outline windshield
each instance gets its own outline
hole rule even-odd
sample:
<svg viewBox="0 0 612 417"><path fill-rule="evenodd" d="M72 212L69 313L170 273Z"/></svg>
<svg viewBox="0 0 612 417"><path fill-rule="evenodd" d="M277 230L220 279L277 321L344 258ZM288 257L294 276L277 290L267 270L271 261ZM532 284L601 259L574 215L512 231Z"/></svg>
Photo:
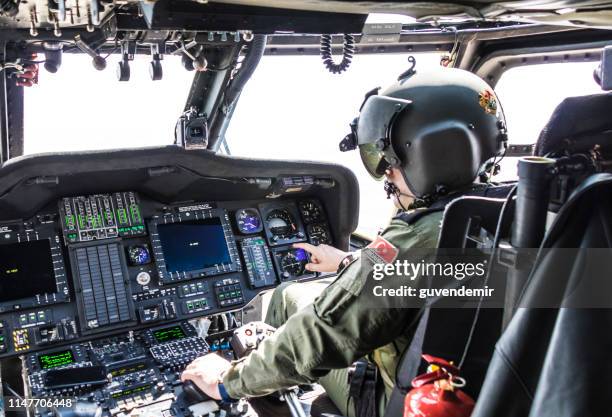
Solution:
<svg viewBox="0 0 612 417"><path fill-rule="evenodd" d="M408 54L379 54L375 55L356 55L350 68L344 73L337 75L328 73L319 56L264 56L253 76L244 88L226 135L227 145L232 155L258 158L308 160L338 163L350 168L358 178L360 189L360 218L358 232L373 237L387 222L394 209L391 201L386 199L382 183L371 178L363 166L358 151L342 153L338 148L339 141L350 132L349 124L357 115L365 94L373 88L390 84L403 72L409 68ZM417 71L440 65L440 55L436 53L415 54Z"/></svg>
<svg viewBox="0 0 612 417"><path fill-rule="evenodd" d="M57 73L51 74L41 67L38 85L24 90L24 153L58 152L168 145L174 143L174 129L176 121L183 109L194 73L186 71L181 64L179 57L167 56L162 60L164 76L161 81L151 81L148 71L150 56L138 56L131 64L131 77L129 82L118 82L115 67L120 55L110 56L106 70L99 72L94 70L89 56L82 54L64 54L62 64Z"/></svg>

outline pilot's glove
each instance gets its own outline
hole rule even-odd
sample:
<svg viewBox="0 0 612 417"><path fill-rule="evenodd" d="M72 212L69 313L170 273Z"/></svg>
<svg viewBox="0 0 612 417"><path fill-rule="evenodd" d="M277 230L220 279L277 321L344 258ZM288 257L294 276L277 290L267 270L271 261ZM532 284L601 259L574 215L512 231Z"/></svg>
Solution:
<svg viewBox="0 0 612 417"><path fill-rule="evenodd" d="M316 246L306 243L296 243L292 247L303 249L310 253L311 262L306 265L305 268L310 271L321 272L337 272L342 261L350 255L350 252L345 252L329 245L323 244Z"/></svg>
<svg viewBox="0 0 612 417"><path fill-rule="evenodd" d="M181 376L181 381L191 380L208 396L216 400L223 400L220 390L219 384L225 373L231 366L230 362L215 353L212 353L196 359L186 367Z"/></svg>

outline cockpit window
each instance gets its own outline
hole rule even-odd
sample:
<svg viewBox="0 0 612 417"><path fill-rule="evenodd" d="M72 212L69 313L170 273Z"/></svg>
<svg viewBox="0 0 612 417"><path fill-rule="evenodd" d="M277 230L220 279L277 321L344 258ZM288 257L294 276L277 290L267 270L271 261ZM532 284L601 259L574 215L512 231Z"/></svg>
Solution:
<svg viewBox="0 0 612 417"><path fill-rule="evenodd" d="M151 81L149 71L150 56L138 56L131 64L131 77L129 82L118 82L115 67L120 55L109 56L107 68L100 73L94 69L89 56L82 54L67 54L63 55L63 62L57 73L52 74L41 68L38 85L25 89L24 120L24 154L48 152L78 151L167 145L174 143L174 130L176 121L183 109L194 73L186 71L182 66L179 57L167 56L162 60L164 75L161 81Z"/></svg>
<svg viewBox="0 0 612 417"><path fill-rule="evenodd" d="M504 110L508 127L509 144L532 144L536 142L541 131L548 121L557 105L564 99L568 97L602 93L600 86L594 81L592 73L598 63L590 62L574 63L544 64L511 68L503 74L496 87L496 91ZM502 169L496 180L511 180L517 177L516 167L517 163L516 158L506 158L502 163Z"/></svg>
<svg viewBox="0 0 612 417"><path fill-rule="evenodd" d="M339 141L350 131L349 124L357 115L365 94L376 87L389 85L403 72L409 68L408 54L379 54L375 55L356 55L350 68L344 73L337 75L328 72L318 56L265 56L243 91L226 135L228 148L232 155L257 158L308 160L338 163L347 166L355 173L360 183L361 205L358 232L372 236L387 223L393 209L391 201L384 198L383 184L370 178L363 166L358 151L341 153L338 148ZM440 55L436 53L415 54L417 71L440 65Z"/></svg>

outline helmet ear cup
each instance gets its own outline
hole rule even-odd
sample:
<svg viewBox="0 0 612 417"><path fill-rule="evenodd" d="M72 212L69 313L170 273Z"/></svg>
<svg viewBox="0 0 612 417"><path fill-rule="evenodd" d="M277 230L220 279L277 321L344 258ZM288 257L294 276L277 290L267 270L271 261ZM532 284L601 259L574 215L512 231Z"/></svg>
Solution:
<svg viewBox="0 0 612 417"><path fill-rule="evenodd" d="M473 132L462 123L451 121L445 121L433 126L426 126L405 144L405 154L401 156L403 163L402 167L411 190L415 195L421 196L459 188L474 181L474 172L477 172L480 166L480 145Z"/></svg>

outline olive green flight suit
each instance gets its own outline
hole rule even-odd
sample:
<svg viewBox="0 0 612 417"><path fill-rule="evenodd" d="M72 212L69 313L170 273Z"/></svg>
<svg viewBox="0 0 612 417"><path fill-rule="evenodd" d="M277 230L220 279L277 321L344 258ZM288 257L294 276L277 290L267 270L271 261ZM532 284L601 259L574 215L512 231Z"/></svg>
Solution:
<svg viewBox="0 0 612 417"><path fill-rule="evenodd" d="M367 356L376 363L385 388L377 397L379 413L383 412L394 385L396 368L401 354L409 343L418 317L416 309L386 308L371 308L373 294L363 290L367 276L367 271L362 271L362 259L352 262L330 285L322 282L284 284L276 289L269 306L266 321L279 329L276 333L261 343L256 351L236 362L225 375L223 382L229 395L233 398L253 397L270 394L286 387L318 381L344 415L354 416L354 407L349 400L348 367L357 360ZM381 236L398 248L436 248L439 234L442 212L436 212L426 215L410 225L398 219L393 220Z"/></svg>

